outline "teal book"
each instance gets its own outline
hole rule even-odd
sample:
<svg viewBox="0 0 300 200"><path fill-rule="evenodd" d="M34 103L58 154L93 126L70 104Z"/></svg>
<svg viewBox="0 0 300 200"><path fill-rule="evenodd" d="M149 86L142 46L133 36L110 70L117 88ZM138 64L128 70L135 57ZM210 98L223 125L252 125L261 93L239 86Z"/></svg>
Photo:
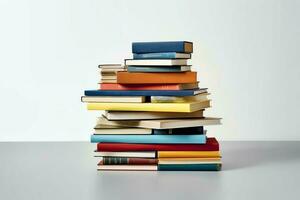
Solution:
<svg viewBox="0 0 300 200"><path fill-rule="evenodd" d="M206 142L206 136L204 135L91 135L91 142L94 143L130 143L149 144L205 144Z"/></svg>
<svg viewBox="0 0 300 200"><path fill-rule="evenodd" d="M191 54L185 53L168 52L163 52L159 53L148 53L138 54L134 53L133 55L133 59L178 59L180 58L185 59L189 59L191 58Z"/></svg>
<svg viewBox="0 0 300 200"><path fill-rule="evenodd" d="M191 71L191 67L189 66L171 66L173 67L167 66L168 67L162 66L128 66L127 69L128 72L182 72Z"/></svg>
<svg viewBox="0 0 300 200"><path fill-rule="evenodd" d="M161 171L220 171L222 166L222 164L217 163L213 163L211 164L159 164L158 166L158 170Z"/></svg>

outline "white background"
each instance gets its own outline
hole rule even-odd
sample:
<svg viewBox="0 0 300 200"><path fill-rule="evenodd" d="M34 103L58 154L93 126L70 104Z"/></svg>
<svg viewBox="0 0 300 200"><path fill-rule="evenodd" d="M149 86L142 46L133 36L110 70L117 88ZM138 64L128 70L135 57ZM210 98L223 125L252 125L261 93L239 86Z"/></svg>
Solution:
<svg viewBox="0 0 300 200"><path fill-rule="evenodd" d="M223 117L223 126L208 127L209 134L224 140L299 140L299 100L300 96L299 87L300 83L299 56L299 1L285 0L263 0L177 1L173 0L165 1L140 1L62 0L43 1L39 0L1 0L0 9L0 87L1 91L0 110L0 141L88 141L96 118L101 112L88 112L80 101L84 89L96 89L99 76L96 66L100 63L122 63L124 58L130 58L131 42L137 41L185 40L194 41L194 51L192 63L197 72L202 87L208 87L213 101L213 106L206 115Z"/></svg>

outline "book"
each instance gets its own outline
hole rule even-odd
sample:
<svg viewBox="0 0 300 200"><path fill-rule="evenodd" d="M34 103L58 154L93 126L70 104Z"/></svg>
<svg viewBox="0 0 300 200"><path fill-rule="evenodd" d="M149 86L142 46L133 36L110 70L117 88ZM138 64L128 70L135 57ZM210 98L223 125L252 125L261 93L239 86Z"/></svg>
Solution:
<svg viewBox="0 0 300 200"><path fill-rule="evenodd" d="M138 72L134 73L126 72L118 72L117 75L117 83L124 84L164 84L185 83L193 83L197 82L197 72L185 72L177 73L167 72L163 73L155 72Z"/></svg>
<svg viewBox="0 0 300 200"><path fill-rule="evenodd" d="M126 71L126 69L124 68L105 68L100 70L101 74L116 74L116 72L121 71Z"/></svg>
<svg viewBox="0 0 300 200"><path fill-rule="evenodd" d="M152 134L152 129L137 128L125 127L111 126L107 125L103 125L97 124L94 128L94 133L95 135L102 134L116 134L133 135L139 135Z"/></svg>
<svg viewBox="0 0 300 200"><path fill-rule="evenodd" d="M132 45L132 53L150 53L169 52L188 53L192 53L193 51L193 44L192 42L184 41L168 41L170 42L165 41L163 42L133 42Z"/></svg>
<svg viewBox="0 0 300 200"><path fill-rule="evenodd" d="M222 164L216 163L210 163L208 164L159 164L158 166L158 170L161 171L220 171L222 166Z"/></svg>
<svg viewBox="0 0 300 200"><path fill-rule="evenodd" d="M206 143L204 144L187 144L189 145L183 144L143 144L123 143L98 143L97 146L97 151L107 151L105 152L116 151L120 152L127 151L219 151L219 145L218 141L214 138L207 138Z"/></svg>
<svg viewBox="0 0 300 200"><path fill-rule="evenodd" d="M204 135L91 135L91 142L94 143L133 143L148 144L146 143L155 144L205 144L206 142L206 136Z"/></svg>
<svg viewBox="0 0 300 200"><path fill-rule="evenodd" d="M101 80L105 80L116 79L117 78L116 75L112 75L111 74L107 75L102 75Z"/></svg>
<svg viewBox="0 0 300 200"><path fill-rule="evenodd" d="M94 154L95 157L132 157L149 158L156 158L156 152L154 151L147 151L129 152L109 152L99 151L95 151Z"/></svg>
<svg viewBox="0 0 300 200"><path fill-rule="evenodd" d="M145 102L145 97L143 96L123 96L119 97L113 96L82 96L81 99L82 102L87 103L101 103L105 102L118 103L141 103Z"/></svg>
<svg viewBox="0 0 300 200"><path fill-rule="evenodd" d="M109 120L135 120L154 119L163 119L190 118L202 118L203 116L203 110L198 110L200 111L197 111L189 113L184 113L164 112L153 112L133 111L104 111L106 112L102 115Z"/></svg>
<svg viewBox="0 0 300 200"><path fill-rule="evenodd" d="M84 94L86 95L84 96L193 96L201 93L205 93L207 92L207 88L199 88L201 89L189 90L163 90L165 91L157 90L110 90L85 90Z"/></svg>
<svg viewBox="0 0 300 200"><path fill-rule="evenodd" d="M205 132L203 128L203 126L200 126L196 127L189 127L183 128L167 129L154 129L152 130L153 134L175 134L173 135L180 134L178 135L183 134L205 134Z"/></svg>
<svg viewBox="0 0 300 200"><path fill-rule="evenodd" d="M130 84L128 85L124 84L120 84L114 83L116 84L110 83L100 83L100 88L98 89L105 90L178 90L197 89L198 87L198 83L196 82L197 83L192 83L174 84Z"/></svg>
<svg viewBox="0 0 300 200"><path fill-rule="evenodd" d="M157 157L160 158L219 158L221 157L220 152L221 151L158 151L157 153Z"/></svg>
<svg viewBox="0 0 300 200"><path fill-rule="evenodd" d="M143 120L128 120L120 121L118 120L110 121L105 118L101 117L99 117L97 123L100 124L117 126L132 127L150 128L155 129L171 129L175 128L192 127L200 126L213 125L217 125L221 124L221 118L212 118L208 117L202 118L182 119L163 119Z"/></svg>
<svg viewBox="0 0 300 200"><path fill-rule="evenodd" d="M100 79L100 83L117 83L117 79Z"/></svg>
<svg viewBox="0 0 300 200"><path fill-rule="evenodd" d="M203 164L216 163L220 164L222 163L220 158L159 158L158 160L158 164Z"/></svg>
<svg viewBox="0 0 300 200"><path fill-rule="evenodd" d="M141 111L162 112L192 112L210 107L210 101L206 101L205 102L201 102L179 103L87 103L87 109L90 110L107 110L126 111Z"/></svg>
<svg viewBox="0 0 300 200"><path fill-rule="evenodd" d="M202 93L192 96L178 97L180 96L151 96L151 102L154 103L180 103L193 102L198 101L196 102L208 101L208 95L210 95L210 93L205 92L207 93Z"/></svg>
<svg viewBox="0 0 300 200"><path fill-rule="evenodd" d="M98 165L98 168L96 168L100 171L157 171L157 165Z"/></svg>
<svg viewBox="0 0 300 200"><path fill-rule="evenodd" d="M161 52L159 53L148 53L140 54L134 53L133 55L133 59L181 59L189 59L191 58L191 54L187 53L183 53L169 52Z"/></svg>
<svg viewBox="0 0 300 200"><path fill-rule="evenodd" d="M142 158L124 157L103 157L103 159L97 164L100 165L154 165L158 164L158 159L152 158Z"/></svg>
<svg viewBox="0 0 300 200"><path fill-rule="evenodd" d="M187 64L187 59L136 59L138 60L132 59L125 59L125 65L128 66L166 66L170 67L177 66L186 66Z"/></svg>
<svg viewBox="0 0 300 200"><path fill-rule="evenodd" d="M176 66L172 67L158 66L128 66L127 69L128 72L182 72L191 71L191 67L189 66Z"/></svg>
<svg viewBox="0 0 300 200"><path fill-rule="evenodd" d="M104 69L123 69L126 67L124 65L118 64L102 64L98 65L98 69L99 68L103 70Z"/></svg>

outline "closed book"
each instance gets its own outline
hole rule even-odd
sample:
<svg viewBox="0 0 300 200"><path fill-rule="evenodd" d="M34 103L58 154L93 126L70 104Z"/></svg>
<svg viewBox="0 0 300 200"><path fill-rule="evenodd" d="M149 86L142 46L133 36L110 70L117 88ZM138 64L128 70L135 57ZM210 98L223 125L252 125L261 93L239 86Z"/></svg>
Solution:
<svg viewBox="0 0 300 200"><path fill-rule="evenodd" d="M158 159L152 158L140 158L116 157L103 157L103 159L97 164L108 165L154 165L158 164Z"/></svg>
<svg viewBox="0 0 300 200"><path fill-rule="evenodd" d="M112 152L116 151L120 152L127 151L219 151L219 145L218 141L214 138L207 138L206 143L204 144L143 144L123 143L98 143L97 146L97 151L105 151L109 152L112 151Z"/></svg>
<svg viewBox="0 0 300 200"><path fill-rule="evenodd" d="M98 165L97 170L100 171L157 171L157 165Z"/></svg>
<svg viewBox="0 0 300 200"><path fill-rule="evenodd" d="M143 96L123 96L119 97L113 96L82 96L81 99L82 102L87 103L98 103L109 102L114 103L112 102L119 103L141 103L145 102L145 97Z"/></svg>
<svg viewBox="0 0 300 200"><path fill-rule="evenodd" d="M192 112L205 109L206 108L210 107L210 101L206 101L205 102L201 102L179 103L87 103L87 109L90 110L107 110L126 111L141 111L162 112Z"/></svg>
<svg viewBox="0 0 300 200"><path fill-rule="evenodd" d="M133 135L139 135L152 134L152 129L137 128L127 127L119 127L115 126L103 125L97 124L94 128L94 134L98 135L99 134L110 134L108 135L115 134Z"/></svg>
<svg viewBox="0 0 300 200"><path fill-rule="evenodd" d="M85 96L192 96L198 94L207 92L207 89L205 88L200 88L202 89L188 90L163 90L165 91L157 90L110 90L85 90Z"/></svg>
<svg viewBox="0 0 300 200"><path fill-rule="evenodd" d="M197 89L198 87L198 83L193 83L175 84L131 84L127 85L123 84L105 83L100 83L100 90L178 90Z"/></svg>
<svg viewBox="0 0 300 200"><path fill-rule="evenodd" d="M208 164L159 164L158 166L158 170L161 171L220 171L221 169L222 164L218 163L210 163Z"/></svg>
<svg viewBox="0 0 300 200"><path fill-rule="evenodd" d="M137 59L139 60L131 59L126 59L125 61L125 65L128 66L166 66L170 67L179 66L186 66L187 64L187 59L149 59L145 60Z"/></svg>
<svg viewBox="0 0 300 200"><path fill-rule="evenodd" d="M132 151L126 152L116 152L108 151L110 152L100 151L95 151L94 154L95 157L129 157L146 158L156 158L156 152L154 151L146 151L130 152Z"/></svg>
<svg viewBox="0 0 300 200"><path fill-rule="evenodd" d="M135 120L154 119L172 119L191 118L202 118L203 116L203 110L198 110L200 111L197 111L189 113L184 113L164 112L157 112L137 111L105 111L104 116L106 118L109 120Z"/></svg>
<svg viewBox="0 0 300 200"><path fill-rule="evenodd" d="M189 66L176 66L172 67L156 66L128 66L127 69L128 72L182 72L191 71L191 67Z"/></svg>
<svg viewBox="0 0 300 200"><path fill-rule="evenodd" d="M163 73L148 72L150 73L140 72L135 73L123 72L118 72L117 75L117 83L124 84L163 84L184 83L193 83L197 82L197 72L189 72L173 73L169 72Z"/></svg>
<svg viewBox="0 0 300 200"><path fill-rule="evenodd" d="M217 125L221 124L221 118L214 118L208 117L202 118L182 119L163 119L143 120L124 120L120 121L118 120L110 121L105 118L101 117L99 117L97 123L99 124L110 125L114 126L135 127L145 128L160 129L171 129L175 128L192 127L211 125Z"/></svg>
<svg viewBox="0 0 300 200"><path fill-rule="evenodd" d="M158 164L211 164L217 164L215 163L222 164L221 159L220 157L214 158L213 157L207 158L200 158L195 157L193 158L158 158Z"/></svg>
<svg viewBox="0 0 300 200"><path fill-rule="evenodd" d="M206 142L206 136L204 135L91 135L91 142L94 143L128 143L153 144L184 144L205 144Z"/></svg>
<svg viewBox="0 0 300 200"><path fill-rule="evenodd" d="M164 41L160 42L133 42L132 45L132 53L149 53L168 52L189 53L191 53L193 52L193 44L192 42L184 41Z"/></svg>
<svg viewBox="0 0 300 200"><path fill-rule="evenodd" d="M189 127L183 128L167 129L154 129L152 130L153 134L174 134L172 135L180 134L178 135L183 134L205 134L205 132L203 128L203 126L198 126L200 127Z"/></svg>
<svg viewBox="0 0 300 200"><path fill-rule="evenodd" d="M191 58L191 54L187 53L183 53L169 52L162 52L160 53L150 53L138 54L134 53L133 56L134 59L181 59L189 59Z"/></svg>
<svg viewBox="0 0 300 200"><path fill-rule="evenodd" d="M158 158L219 158L221 157L220 152L221 151L159 151L157 152Z"/></svg>
<svg viewBox="0 0 300 200"><path fill-rule="evenodd" d="M123 69L126 67L124 65L118 64L102 64L98 65L98 68L103 69Z"/></svg>
<svg viewBox="0 0 300 200"><path fill-rule="evenodd" d="M151 102L154 103L182 103L187 102L204 101L208 101L208 95L210 95L210 93L203 93L192 96L187 96L183 97L177 96L151 96Z"/></svg>

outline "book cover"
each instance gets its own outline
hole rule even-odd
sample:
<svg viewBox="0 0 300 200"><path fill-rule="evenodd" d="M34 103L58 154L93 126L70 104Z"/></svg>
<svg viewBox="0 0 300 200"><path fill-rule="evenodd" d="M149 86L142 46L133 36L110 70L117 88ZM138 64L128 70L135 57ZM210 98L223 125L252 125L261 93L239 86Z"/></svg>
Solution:
<svg viewBox="0 0 300 200"><path fill-rule="evenodd" d="M85 96L192 96L198 94L207 92L207 89L205 88L200 88L202 89L188 90L163 90L165 91L157 90L110 90L85 90Z"/></svg>
<svg viewBox="0 0 300 200"><path fill-rule="evenodd" d="M97 146L97 151L104 151L111 152L109 151L115 152L113 151L121 152L126 151L124 152L131 151L219 151L219 145L218 141L214 138L207 138L206 143L204 144L187 144L189 145L183 144L144 144L124 143L98 143Z"/></svg>
<svg viewBox="0 0 300 200"><path fill-rule="evenodd" d="M159 151L157 152L158 158L220 158L221 156L219 151Z"/></svg>
<svg viewBox="0 0 300 200"><path fill-rule="evenodd" d="M175 73L167 72L163 73L147 72L149 73L141 72L132 73L128 72L118 72L117 75L117 83L124 84L163 84L184 83L193 83L197 82L197 72L187 72ZM164 96L163 94L159 96Z"/></svg>
<svg viewBox="0 0 300 200"><path fill-rule="evenodd" d="M162 52L160 53L150 53L140 54L134 53L133 55L133 59L182 59L189 59L191 58L191 54L187 53L183 53L169 52Z"/></svg>
<svg viewBox="0 0 300 200"><path fill-rule="evenodd" d="M172 135L180 134L178 135L184 134L182 135L187 134L205 134L203 127L204 126L200 126L198 127L189 127L183 128L167 129L153 129L152 132L154 134L160 135L161 134L174 134Z"/></svg>
<svg viewBox="0 0 300 200"><path fill-rule="evenodd" d="M129 85L113 83L101 83L99 84L100 88L98 89L103 90L178 90L197 89L198 87L198 83L194 83L176 84L129 84Z"/></svg>
<svg viewBox="0 0 300 200"><path fill-rule="evenodd" d="M192 53L193 51L193 44L192 42L184 41L172 41L166 42L133 42L132 45L132 53L150 53L169 52L188 53Z"/></svg>
<svg viewBox="0 0 300 200"><path fill-rule="evenodd" d="M145 144L149 143L156 144L204 144L206 143L206 136L204 135L91 135L91 142L94 143L136 143Z"/></svg>
<svg viewBox="0 0 300 200"><path fill-rule="evenodd" d="M103 157L103 159L97 164L100 165L135 165L154 165L158 164L158 159L148 158L139 158L115 157Z"/></svg>
<svg viewBox="0 0 300 200"><path fill-rule="evenodd" d="M204 101L206 102L201 102L179 103L87 103L87 109L90 110L106 110L125 111L141 111L162 112L192 112L204 109L210 107L210 101Z"/></svg>
<svg viewBox="0 0 300 200"><path fill-rule="evenodd" d="M128 66L165 66L169 67L180 66L186 66L187 64L187 59L146 59L137 59L139 60L131 59L126 59L125 61L125 65Z"/></svg>
<svg viewBox="0 0 300 200"><path fill-rule="evenodd" d="M190 71L191 69L191 67L189 66L176 66L172 67L156 66L128 66L127 69L128 72L181 72Z"/></svg>
<svg viewBox="0 0 300 200"><path fill-rule="evenodd" d="M212 164L159 164L158 166L158 170L161 171L220 171L221 169L222 164L216 163L215 164L211 163Z"/></svg>

